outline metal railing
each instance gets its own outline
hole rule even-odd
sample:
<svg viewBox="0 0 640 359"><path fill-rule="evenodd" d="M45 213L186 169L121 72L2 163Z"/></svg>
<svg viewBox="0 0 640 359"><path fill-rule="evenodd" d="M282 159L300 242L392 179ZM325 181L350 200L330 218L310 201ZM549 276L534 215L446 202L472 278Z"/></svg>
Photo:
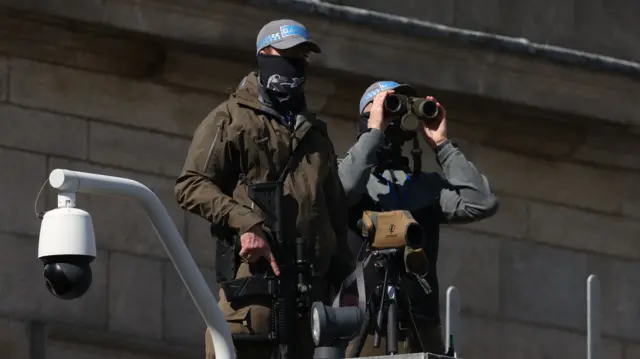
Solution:
<svg viewBox="0 0 640 359"><path fill-rule="evenodd" d="M442 356L425 353L423 354L413 354L375 357L378 359L424 359L447 358L461 358L462 336L462 328L460 315L461 305L460 293L454 285L447 288L446 297L445 331L446 349L453 347L455 352L452 356ZM592 274L587 278L586 303L587 330L586 345L586 353L587 359L603 359L601 349L601 341L602 336L601 331L601 292L599 279L596 275Z"/></svg>

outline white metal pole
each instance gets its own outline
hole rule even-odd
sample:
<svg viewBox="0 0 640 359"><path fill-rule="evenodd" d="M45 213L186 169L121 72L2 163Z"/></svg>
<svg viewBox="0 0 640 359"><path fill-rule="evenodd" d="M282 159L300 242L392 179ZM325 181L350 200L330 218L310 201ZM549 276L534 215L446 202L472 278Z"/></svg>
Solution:
<svg viewBox="0 0 640 359"><path fill-rule="evenodd" d="M61 192L78 192L92 194L114 195L136 200L145 209L154 228L183 282L210 331L217 359L234 359L234 353L231 333L221 311L218 307L216 300L203 276L166 209L158 198L148 187L134 180L110 176L59 169L55 169L50 174L49 181L51 186Z"/></svg>
<svg viewBox="0 0 640 359"><path fill-rule="evenodd" d="M458 289L454 286L450 286L447 290L446 295L446 320L445 324L446 346L446 351L453 346L454 350L453 357L457 358L460 354L460 347L461 343L460 336L460 297Z"/></svg>
<svg viewBox="0 0 640 359"><path fill-rule="evenodd" d="M600 282L597 276L592 274L587 278L587 359L602 359L601 346L601 302Z"/></svg>

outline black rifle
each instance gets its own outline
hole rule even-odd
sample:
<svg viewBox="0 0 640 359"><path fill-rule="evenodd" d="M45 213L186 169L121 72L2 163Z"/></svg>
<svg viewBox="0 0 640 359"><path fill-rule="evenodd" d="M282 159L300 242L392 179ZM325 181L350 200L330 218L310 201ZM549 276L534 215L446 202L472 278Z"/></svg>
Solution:
<svg viewBox="0 0 640 359"><path fill-rule="evenodd" d="M232 302L239 299L245 299L250 297L269 296L272 301L271 331L268 335L252 334L233 334L234 342L252 342L271 343L275 345L274 358L279 359L290 359L290 347L298 342L294 327L296 320L304 315L308 315L311 304L311 279L314 275L313 268L306 258L306 242L302 237L291 240L284 238L282 231L282 205L284 180L287 175L294 156L293 155L277 182L271 182L248 184L248 196L265 214L265 225L271 229L272 237L269 242L272 252L276 258L280 269L280 276L266 275L262 277L253 276L231 280L220 284L228 301Z"/></svg>

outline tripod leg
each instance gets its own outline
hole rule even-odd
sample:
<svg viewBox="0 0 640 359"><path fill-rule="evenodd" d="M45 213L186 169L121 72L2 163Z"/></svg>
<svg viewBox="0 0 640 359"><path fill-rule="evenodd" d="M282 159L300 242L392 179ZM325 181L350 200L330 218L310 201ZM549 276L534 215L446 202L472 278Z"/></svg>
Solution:
<svg viewBox="0 0 640 359"><path fill-rule="evenodd" d="M380 294L379 309L377 315L376 322L376 326L374 334L374 347L379 349L380 345L380 333L382 330L384 319L384 309L385 299L387 295L386 292L388 281L389 269L387 264L385 271L385 275L383 285L380 290Z"/></svg>
<svg viewBox="0 0 640 359"><path fill-rule="evenodd" d="M384 320L384 302L385 296L383 292L380 297L380 306L377 314L376 321L376 327L374 333L374 346L375 348L379 348L381 339L380 333L382 330L382 328Z"/></svg>
<svg viewBox="0 0 640 359"><path fill-rule="evenodd" d="M397 307L395 300L392 300L388 306L387 323L387 336L386 340L387 346L387 355L394 355L398 353L398 327L396 305Z"/></svg>
<svg viewBox="0 0 640 359"><path fill-rule="evenodd" d="M362 326L358 336L353 342L353 345L348 357L351 358L355 358L360 357L360 355L364 346L365 342L368 332L369 324L370 326L371 317L370 313L371 309L368 308L364 318Z"/></svg>

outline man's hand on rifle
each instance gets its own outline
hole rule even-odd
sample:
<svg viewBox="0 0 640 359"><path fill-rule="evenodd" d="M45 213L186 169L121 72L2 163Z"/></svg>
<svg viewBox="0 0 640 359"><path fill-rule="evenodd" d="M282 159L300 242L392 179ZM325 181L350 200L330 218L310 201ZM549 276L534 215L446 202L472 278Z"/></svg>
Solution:
<svg viewBox="0 0 640 359"><path fill-rule="evenodd" d="M268 243L265 239L265 235L260 225L256 225L240 236L241 248L239 253L240 257L250 262L255 262L262 257L266 258L269 261L275 275L279 277L280 273L278 265Z"/></svg>

